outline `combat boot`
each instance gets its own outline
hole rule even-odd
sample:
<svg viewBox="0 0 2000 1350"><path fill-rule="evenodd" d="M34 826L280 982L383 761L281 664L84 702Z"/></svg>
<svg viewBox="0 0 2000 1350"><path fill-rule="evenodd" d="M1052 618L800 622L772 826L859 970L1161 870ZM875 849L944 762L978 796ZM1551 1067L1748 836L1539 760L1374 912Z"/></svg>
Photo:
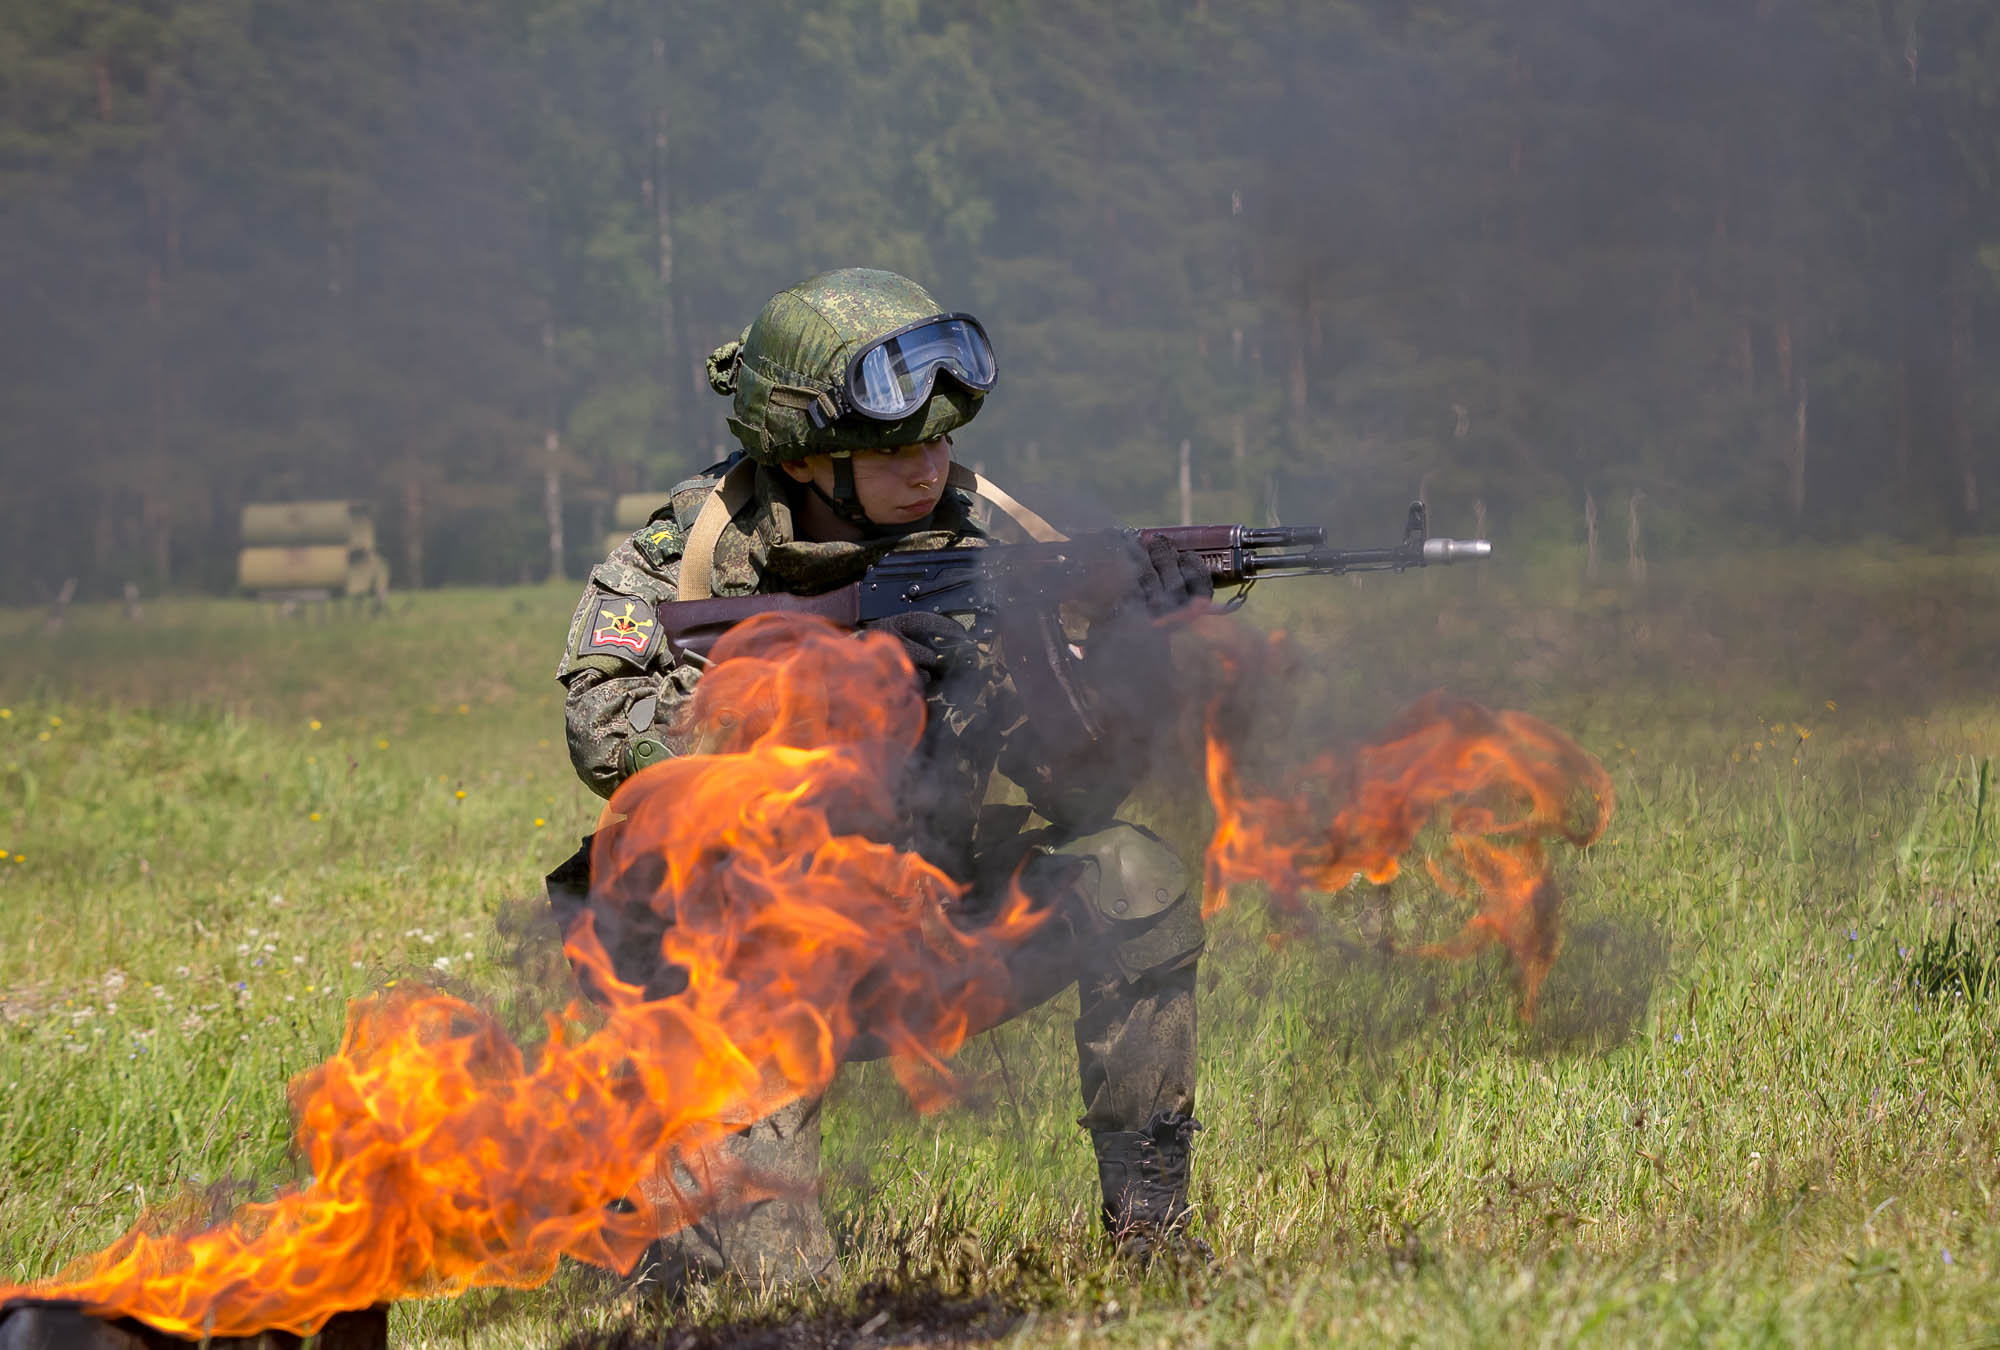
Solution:
<svg viewBox="0 0 2000 1350"><path fill-rule="evenodd" d="M1163 1255L1208 1264L1214 1257L1207 1244L1187 1230L1193 1214L1189 1202L1191 1136L1202 1127L1192 1116L1163 1112L1155 1114L1142 1131L1092 1131L1092 1140L1098 1163L1104 1225L1120 1256L1146 1264Z"/></svg>

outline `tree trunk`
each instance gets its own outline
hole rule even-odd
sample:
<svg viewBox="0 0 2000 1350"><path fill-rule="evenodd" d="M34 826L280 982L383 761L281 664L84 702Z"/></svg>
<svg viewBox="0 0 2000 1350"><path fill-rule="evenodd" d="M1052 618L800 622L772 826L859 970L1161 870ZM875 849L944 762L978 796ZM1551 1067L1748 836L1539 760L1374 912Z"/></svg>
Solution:
<svg viewBox="0 0 2000 1350"><path fill-rule="evenodd" d="M1965 523L1969 525L1976 520L1979 510L1979 482L1967 411L1966 379L1971 363L1973 336L1971 288L1959 266L1950 280L1950 321L1947 369L1948 431L1959 484L1960 506Z"/></svg>
<svg viewBox="0 0 2000 1350"><path fill-rule="evenodd" d="M1586 528L1586 560L1585 575L1588 580L1595 580L1598 573L1598 545L1597 508L1593 495L1587 489L1584 504L1584 516Z"/></svg>
<svg viewBox="0 0 2000 1350"><path fill-rule="evenodd" d="M543 504L548 535L549 575L553 581L565 576L561 474L561 440L557 423L559 414L558 407L557 374L554 355L555 340L553 321L545 318L542 337L548 378L547 411L544 440L544 479Z"/></svg>
<svg viewBox="0 0 2000 1350"><path fill-rule="evenodd" d="M1633 583L1643 583L1647 575L1647 563L1642 545L1639 506L1645 495L1642 490L1631 493L1628 505L1628 573Z"/></svg>
<svg viewBox="0 0 2000 1350"><path fill-rule="evenodd" d="M1806 381L1801 377L1798 387L1794 430L1788 455L1789 481L1789 503L1794 524L1799 523L1802 519L1806 493L1806 469L1808 446L1808 393Z"/></svg>
<svg viewBox="0 0 2000 1350"><path fill-rule="evenodd" d="M561 579L565 576L562 492L559 458L560 444L555 430L551 427L546 434L546 449L548 458L544 476L544 511L547 524L551 579Z"/></svg>
<svg viewBox="0 0 2000 1350"><path fill-rule="evenodd" d="M662 424L668 444L678 441L683 433L679 411L682 399L682 364L674 299L674 243L671 219L668 100L670 81L665 37L655 37L652 46L655 81L655 96L652 124L651 165L652 201L656 239L656 273L658 289L658 317L662 346Z"/></svg>
<svg viewBox="0 0 2000 1350"><path fill-rule="evenodd" d="M417 589L423 585L423 514L421 485L414 476L404 483L404 533L405 559L410 589Z"/></svg>
<svg viewBox="0 0 2000 1350"><path fill-rule="evenodd" d="M96 512L92 537L93 570L100 575L109 571L115 547L114 526L110 506L100 503Z"/></svg>
<svg viewBox="0 0 2000 1350"><path fill-rule="evenodd" d="M171 535L171 512L166 501L149 492L143 499L141 517L151 550L157 589L163 591L170 585L172 578Z"/></svg>

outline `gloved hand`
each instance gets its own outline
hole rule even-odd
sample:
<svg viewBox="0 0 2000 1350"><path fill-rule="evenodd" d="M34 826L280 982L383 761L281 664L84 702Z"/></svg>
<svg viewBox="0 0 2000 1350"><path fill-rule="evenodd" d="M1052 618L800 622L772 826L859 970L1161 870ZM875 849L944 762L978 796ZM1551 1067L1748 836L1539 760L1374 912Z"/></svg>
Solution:
<svg viewBox="0 0 2000 1350"><path fill-rule="evenodd" d="M894 614L871 625L874 629L891 633L903 643L905 653L927 691L939 687L954 670L977 659L977 646L963 626L945 615L922 611Z"/></svg>
<svg viewBox="0 0 2000 1350"><path fill-rule="evenodd" d="M1153 536L1134 542L1140 595L1149 615L1157 617L1213 596L1213 582L1205 563L1198 556L1181 552L1163 537Z"/></svg>

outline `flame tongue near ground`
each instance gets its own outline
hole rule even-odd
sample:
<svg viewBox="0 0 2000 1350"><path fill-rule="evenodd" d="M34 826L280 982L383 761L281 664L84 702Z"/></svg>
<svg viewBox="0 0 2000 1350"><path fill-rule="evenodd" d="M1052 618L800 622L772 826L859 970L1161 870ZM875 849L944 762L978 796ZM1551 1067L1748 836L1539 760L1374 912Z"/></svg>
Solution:
<svg viewBox="0 0 2000 1350"><path fill-rule="evenodd" d="M775 614L737 627L717 645L694 710L708 743L632 778L611 803L626 819L597 836L591 914L567 936L568 951L606 1003L600 1018L573 1006L530 1056L481 1008L437 991L407 985L352 1001L340 1050L291 1084L296 1147L313 1178L200 1231L159 1231L148 1221L55 1280L12 1294L73 1301L191 1337L313 1331L334 1313L403 1298L544 1282L564 1257L627 1269L650 1238L729 1198L726 1189L683 1195L646 1183L673 1170L718 1175L711 1148L730 1132L826 1085L859 1040L892 1053L920 1106L939 1099L943 1058L1007 1008L1006 960L1043 917L1017 889L990 922L966 932L949 920L959 887L924 859L877 841L898 836L896 778L922 732L923 707L898 641ZM1219 823L1207 856L1211 908L1238 882L1262 881L1282 903L1304 890L1337 891L1357 873L1386 881L1427 820L1443 811L1453 833L1449 860L1432 863L1441 885L1480 890L1480 909L1447 955L1499 938L1520 962L1528 1006L1555 947L1556 895L1541 853L1545 838L1593 839L1611 812L1611 787L1594 759L1536 719L1433 697L1344 764L1324 761L1286 796L1246 795L1228 742L1211 733L1207 776ZM671 980L623 981L597 926L648 915ZM733 1197L755 1195L757 1178L735 1177Z"/></svg>
<svg viewBox="0 0 2000 1350"><path fill-rule="evenodd" d="M663 1213L640 1184L798 1096L823 1090L860 1029L916 1066L907 1081L934 1094L934 1066L1005 1004L1004 953L1037 919L1018 896L993 923L963 934L944 915L958 888L924 860L874 840L895 834L894 777L922 731L923 709L898 641L775 616L740 626L718 645L696 712L715 732L704 754L668 761L631 780L611 804L627 821L600 834L594 860L600 903L672 910L663 955L685 972L685 988L654 1000L618 977L590 922L569 936L572 956L588 968L609 1004L595 1032L556 1018L532 1063L485 1011L439 992L406 986L353 1001L339 1052L292 1084L296 1145L313 1179L203 1231L156 1234L143 1225L56 1280L22 1293L73 1300L186 1336L236 1336L274 1327L307 1334L335 1312L401 1298L546 1281L562 1256L625 1269L660 1229L696 1218L701 1196Z"/></svg>
<svg viewBox="0 0 2000 1350"><path fill-rule="evenodd" d="M1523 1016L1532 1018L1540 985L1559 947L1561 898L1544 846L1558 837L1579 848L1599 838L1615 807L1614 787L1599 761L1554 727L1523 712L1489 710L1468 700L1432 693L1411 706L1382 735L1343 758L1323 753L1277 791L1253 793L1243 788L1230 740L1220 731L1222 698L1211 705L1207 731L1207 785L1218 821L1206 855L1207 909L1221 909L1239 883L1262 883L1281 907L1296 905L1301 891L1338 892L1359 876L1380 884L1395 879L1422 829L1441 817L1450 835L1446 857L1426 859L1428 875L1450 895L1478 894L1478 910L1454 938L1419 949L1426 955L1462 957L1498 940L1514 958L1520 978ZM1271 657L1233 635L1215 648L1232 681L1247 682Z"/></svg>

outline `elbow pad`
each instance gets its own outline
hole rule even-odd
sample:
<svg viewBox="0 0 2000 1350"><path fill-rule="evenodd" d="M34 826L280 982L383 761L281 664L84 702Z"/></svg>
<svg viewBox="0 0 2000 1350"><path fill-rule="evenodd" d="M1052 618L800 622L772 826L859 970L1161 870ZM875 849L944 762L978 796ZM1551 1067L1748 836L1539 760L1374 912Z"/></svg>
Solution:
<svg viewBox="0 0 2000 1350"><path fill-rule="evenodd" d="M671 752L661 740L651 735L640 735L629 741L625 750L625 772L628 777L671 756Z"/></svg>

